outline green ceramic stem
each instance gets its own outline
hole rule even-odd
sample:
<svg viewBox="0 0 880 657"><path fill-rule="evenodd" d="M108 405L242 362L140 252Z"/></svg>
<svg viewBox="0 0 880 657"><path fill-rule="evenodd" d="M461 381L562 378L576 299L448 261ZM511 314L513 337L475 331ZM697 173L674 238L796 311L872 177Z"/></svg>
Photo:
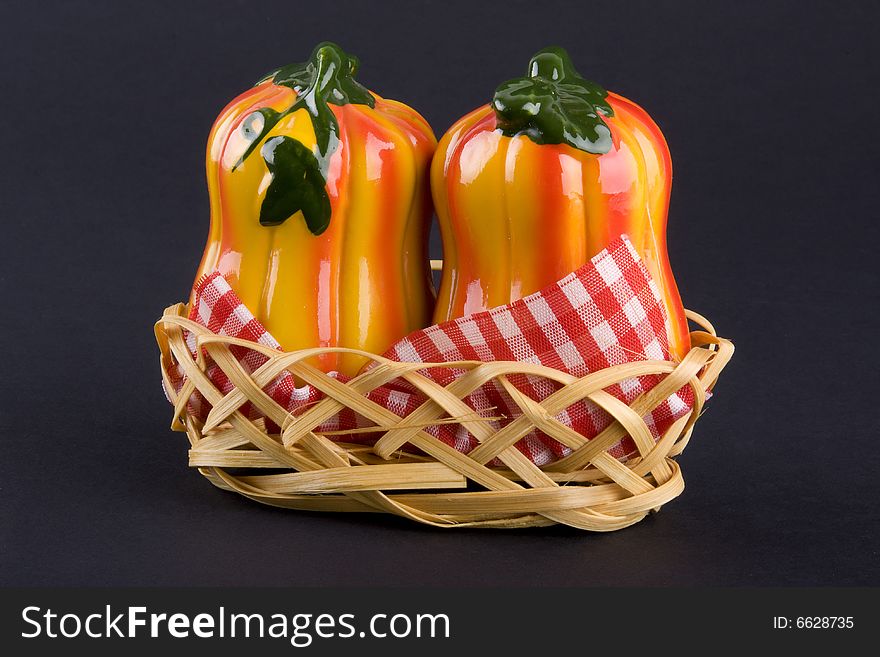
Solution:
<svg viewBox="0 0 880 657"><path fill-rule="evenodd" d="M306 109L312 118L322 169L326 178L326 168L338 142L338 124L335 116L328 105L363 104L373 108L375 100L370 92L353 78L359 67L359 60L355 56L346 54L336 43L323 42L314 49L308 61L284 66L263 77L257 84L261 84L270 79L276 85L289 87L297 93L296 99L290 107L280 112L267 107L256 111L263 117L262 130L251 135L252 141L236 165L241 164L280 120L300 109Z"/></svg>
<svg viewBox="0 0 880 657"><path fill-rule="evenodd" d="M599 85L581 77L575 69L567 52L562 47L550 47L540 51L530 59L526 76L502 83L496 90L492 103L496 116L498 128L507 136L525 135L538 144L566 144L583 151L595 154L607 153L611 147L611 132L603 117L613 116L613 110L607 101L607 91Z"/></svg>
<svg viewBox="0 0 880 657"><path fill-rule="evenodd" d="M339 124L329 105L363 104L374 108L375 100L370 92L353 78L359 67L359 60L331 42L323 42L315 48L307 62L285 66L262 78L257 84L271 80L273 84L289 87L297 93L292 105L281 112L266 107L256 111L243 122L242 128L250 143L233 169L239 167L283 118L303 108L310 114L316 140L315 152L290 137L280 136L270 139L263 146L260 153L273 177L261 206L260 223L266 226L278 225L298 211L302 211L310 231L317 236L329 226L331 207L325 190L330 160L339 143Z"/></svg>

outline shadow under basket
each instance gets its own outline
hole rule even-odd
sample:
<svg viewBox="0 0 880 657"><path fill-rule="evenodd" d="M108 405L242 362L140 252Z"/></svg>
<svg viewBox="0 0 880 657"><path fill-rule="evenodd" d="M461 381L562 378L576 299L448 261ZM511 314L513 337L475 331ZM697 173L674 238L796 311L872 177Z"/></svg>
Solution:
<svg viewBox="0 0 880 657"><path fill-rule="evenodd" d="M688 310L688 318L701 328L690 333L692 347L681 363L647 360L615 366L578 378L554 369L523 362L455 363L467 372L444 388L417 371L451 364L398 363L367 352L342 349L313 349L285 353L255 345L269 360L250 375L230 352L230 346L255 344L217 335L186 318L186 305L169 306L156 328L164 380L175 408L172 430L185 431L190 441L189 463L217 487L272 506L312 511L389 513L439 527L492 527L515 528L561 524L589 531L612 531L632 525L680 494L684 487L681 469L674 459L687 445L707 395L734 352L732 342L718 337L708 320ZM472 391L494 379L507 390L523 414L498 430L461 401ZM327 395L295 418L261 390L285 369ZM403 418L368 399L365 394L399 376L428 397L416 411ZM344 443L344 436L321 435L314 430L346 406L374 423L377 440L371 445ZM613 416L612 424L590 440L553 418L564 409L582 399L589 399ZM359 353L377 364L346 384L304 362L322 351ZM643 418L685 384L694 390L694 407L655 441ZM536 428L573 450L568 456L539 468L514 446L520 438ZM480 444L466 455L422 430L436 423L458 423L467 428ZM183 333L191 330L202 350L226 373L234 387L226 395L219 391L205 373L206 363L193 361ZM604 390L630 377L660 374L660 383L627 405ZM509 377L518 374L543 376L563 385L541 402L534 401L510 384ZM205 423L190 414L186 402L197 389L213 407ZM628 434L638 449L636 455L622 462L607 452ZM249 401L284 431L270 434L263 419L250 420L238 409ZM175 394L169 372L179 366L187 379Z"/></svg>

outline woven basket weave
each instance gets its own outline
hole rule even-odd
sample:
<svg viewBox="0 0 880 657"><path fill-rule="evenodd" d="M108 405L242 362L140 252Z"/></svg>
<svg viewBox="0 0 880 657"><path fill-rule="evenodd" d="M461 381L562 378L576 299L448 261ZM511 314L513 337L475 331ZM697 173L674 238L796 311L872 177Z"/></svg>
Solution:
<svg viewBox="0 0 880 657"><path fill-rule="evenodd" d="M269 505L311 511L382 512L441 527L523 527L562 524L589 531L612 531L634 524L682 492L684 485L680 468L673 458L685 448L709 391L733 353L733 344L716 335L709 321L688 310L688 318L703 328L691 333L692 348L681 362L639 361L615 366L578 378L548 367L521 362L455 363L467 372L444 388L417 371L451 364L399 363L366 352L337 348L281 352L237 339L217 335L187 318L187 306L179 304L168 308L155 327L164 379L174 406L173 430L186 432L190 441L189 463L216 486ZM494 379L506 389L523 414L498 431L462 401L473 390ZM284 369L323 392L326 397L295 418L261 390ZM345 406L374 422L378 440L371 446L349 443L313 431ZM425 394L428 400L404 419L366 398L365 393L399 377ZM553 417L585 397L607 411L615 420L595 438L588 440ZM695 405L656 441L642 418L685 384L693 389ZM309 365L305 360L326 351L358 353L377 364L346 384ZM569 456L539 468L513 445L535 428L573 450ZM422 430L440 422L463 424L481 444L468 454L461 453ZM221 394L205 373L206 364L194 362L184 338L184 330L194 333L199 344L235 385L228 394ZM628 405L603 390L626 379L651 374L662 375L661 383ZM507 379L514 374L540 375L563 386L540 403L524 395ZM261 351L269 361L249 375L229 350L235 344ZM197 389L213 407L205 423L189 414L186 402ZM264 420L250 420L238 409L249 401L282 429L281 435L268 433ZM628 433L639 453L624 462L606 452ZM187 379L175 395L169 372L179 364ZM421 451L417 454L401 449L408 444ZM504 466L489 467L496 457Z"/></svg>

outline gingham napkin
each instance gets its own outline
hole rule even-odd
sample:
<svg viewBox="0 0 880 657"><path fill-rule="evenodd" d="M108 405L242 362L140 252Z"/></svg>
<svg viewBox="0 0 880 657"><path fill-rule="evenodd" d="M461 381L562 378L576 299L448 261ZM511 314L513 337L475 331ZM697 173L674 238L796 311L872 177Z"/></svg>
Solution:
<svg viewBox="0 0 880 657"><path fill-rule="evenodd" d="M668 360L667 319L659 291L628 238L622 235L585 265L549 287L513 303L419 330L400 340L384 354L388 359L409 362L431 362L515 360L548 366L579 377L603 368L638 360ZM203 278L196 287L190 318L218 334L241 338L280 350L280 346L246 307L218 271ZM521 411L500 384L491 382L474 391L464 401L499 428L515 420ZM285 371L263 390L284 408L294 414L324 397L313 385L296 386L293 376ZM612 420L608 413L586 399L566 409L555 418L589 439L601 432ZM426 398L401 379L371 392L368 398L403 417L422 404ZM687 385L662 403L644 419L656 439L675 421L691 409L694 394ZM550 437L536 431L524 436L516 445L533 462L540 466L567 455L571 450ZM424 429L465 454L476 446L478 440L460 425L440 424ZM606 390L628 404L661 381L657 374L629 379ZM540 376L511 376L510 383L534 400L541 401L561 386ZM347 409L320 426L318 431L341 431L372 426L368 420ZM235 345L230 350L250 373L267 361L261 353ZM444 386L463 373L456 368L430 368L420 372ZM209 361L207 375L225 395L233 386L219 367ZM204 420L211 407L198 391L189 400L189 411ZM634 443L628 436L610 450L611 455L622 459L636 452ZM348 442L375 441L375 435L360 433L333 436ZM261 415L259 410L248 404L239 409L253 420ZM184 380L180 372L172 373L172 383L178 390ZM196 344L191 333L186 337L195 358ZM332 372L338 380L347 381L349 377Z"/></svg>

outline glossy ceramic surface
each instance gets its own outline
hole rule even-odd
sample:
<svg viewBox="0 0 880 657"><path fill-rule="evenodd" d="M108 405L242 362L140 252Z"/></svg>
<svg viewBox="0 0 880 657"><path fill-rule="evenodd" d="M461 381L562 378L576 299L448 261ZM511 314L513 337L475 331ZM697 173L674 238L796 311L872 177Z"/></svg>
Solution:
<svg viewBox="0 0 880 657"><path fill-rule="evenodd" d="M629 236L659 286L670 320L670 345L673 356L680 358L690 349L686 319L668 259L665 236L672 175L670 154L662 133L643 109L626 99L581 79L562 50L554 48L540 52L529 64L528 76L501 84L492 103L479 108L456 122L440 140L432 165L431 184L443 240L444 266L434 319L435 323L504 304L541 289L577 269L622 232Z"/></svg>
<svg viewBox="0 0 880 657"><path fill-rule="evenodd" d="M198 276L219 268L243 301L287 350L320 346L341 346L381 353L398 338L429 323L434 300L427 255L427 243L431 209L427 169L437 141L425 120L411 108L367 91L353 80L358 62L333 44L320 44L307 64L290 65L274 72L224 108L210 132L206 159L211 215L210 232ZM364 363L358 357L322 355L318 367L354 375Z"/></svg>

